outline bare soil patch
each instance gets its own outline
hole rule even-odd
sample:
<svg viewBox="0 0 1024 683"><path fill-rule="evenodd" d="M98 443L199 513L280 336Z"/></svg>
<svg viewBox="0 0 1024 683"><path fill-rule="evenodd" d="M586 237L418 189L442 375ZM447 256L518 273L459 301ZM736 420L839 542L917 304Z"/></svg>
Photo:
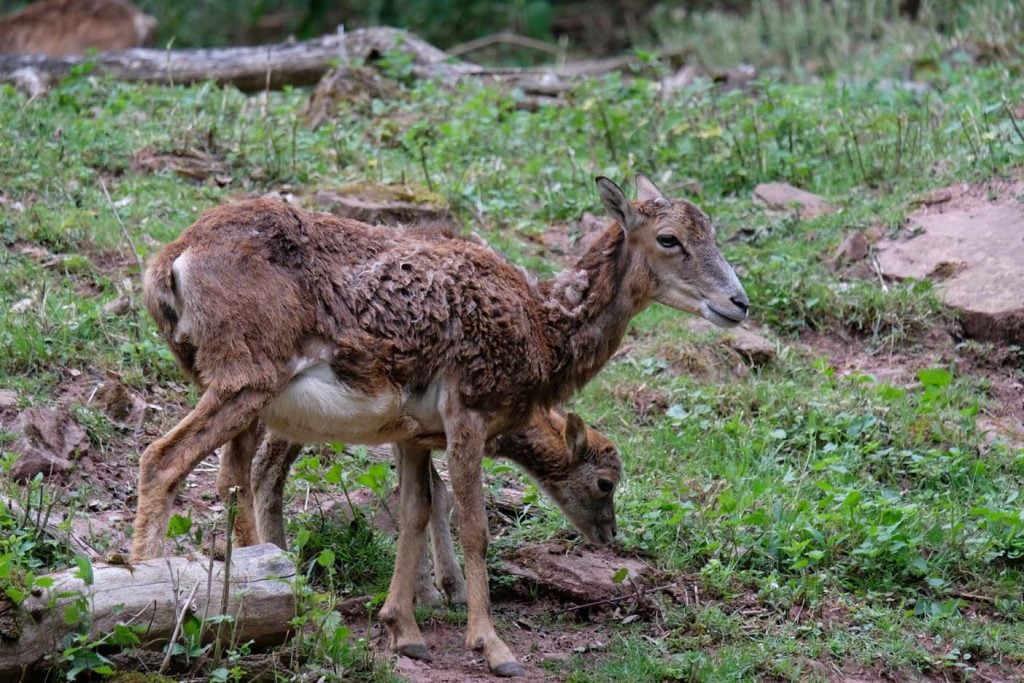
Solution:
<svg viewBox="0 0 1024 683"><path fill-rule="evenodd" d="M812 352L826 357L839 376L854 374L870 375L880 382L903 388L911 388L919 384L916 374L918 370L933 367L952 367L957 374L970 376L987 381L990 402L982 408L977 418L978 427L989 443L1000 440L1012 448L1024 448L1024 375L1020 372L1017 351L996 345L959 342L942 328L931 328L918 338L914 346L873 348L867 339L859 338L846 338L814 331L807 332L801 336L801 343Z"/></svg>

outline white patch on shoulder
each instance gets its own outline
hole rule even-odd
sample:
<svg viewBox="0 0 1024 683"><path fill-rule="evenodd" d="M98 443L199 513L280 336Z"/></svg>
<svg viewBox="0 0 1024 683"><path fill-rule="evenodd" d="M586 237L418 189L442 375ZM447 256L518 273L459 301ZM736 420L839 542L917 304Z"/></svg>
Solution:
<svg viewBox="0 0 1024 683"><path fill-rule="evenodd" d="M368 444L385 443L410 437L403 429L388 428L389 425L400 425L400 393L390 386L377 393L370 394L358 391L340 380L326 363L318 361L300 370L278 396L262 410L261 417L272 431L293 441L304 443L338 442Z"/></svg>

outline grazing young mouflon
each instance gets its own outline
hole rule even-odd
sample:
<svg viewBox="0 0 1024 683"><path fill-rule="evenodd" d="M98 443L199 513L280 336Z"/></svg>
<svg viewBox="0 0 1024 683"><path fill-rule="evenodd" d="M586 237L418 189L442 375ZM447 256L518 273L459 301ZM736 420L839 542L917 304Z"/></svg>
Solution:
<svg viewBox="0 0 1024 683"><path fill-rule="evenodd" d="M745 319L749 301L737 277L716 246L712 222L690 201L666 199L648 178L638 174L636 203L606 177L596 180L603 204L615 222L597 237L575 265L547 281L536 282L486 248L465 242L428 240L267 200L250 200L209 210L152 260L145 275L144 299L176 354L204 392L195 408L165 436L151 444L141 456L133 555L137 559L159 556L176 486L210 451L225 443L223 458L245 450L234 445L254 438L261 421L274 433L293 442L395 443L398 450L401 505L396 566L381 615L396 650L418 656L427 651L413 614L414 576L430 514L430 440L444 437L464 554L468 599L467 646L482 653L494 674L518 675L524 670L495 631L490 616L485 558L488 538L480 468L487 441L526 425L534 409L556 406L595 375L615 352L632 317L654 301L697 314L725 327Z"/></svg>
<svg viewBox="0 0 1024 683"><path fill-rule="evenodd" d="M621 475L621 459L615 446L599 432L586 426L577 415L537 409L525 428L493 438L487 445L487 456L507 459L519 465L557 505L575 527L592 543L602 545L612 541L616 533L614 494ZM258 540L286 547L283 511L283 491L289 470L303 446L269 434L254 459L251 472L252 494ZM451 540L447 486L431 464L431 503L429 527L432 544L435 581L451 603L460 604L466 601L465 583ZM421 566L417 579L416 597L418 601L431 602L438 598L429 580L429 566ZM438 450L444 443L427 443Z"/></svg>

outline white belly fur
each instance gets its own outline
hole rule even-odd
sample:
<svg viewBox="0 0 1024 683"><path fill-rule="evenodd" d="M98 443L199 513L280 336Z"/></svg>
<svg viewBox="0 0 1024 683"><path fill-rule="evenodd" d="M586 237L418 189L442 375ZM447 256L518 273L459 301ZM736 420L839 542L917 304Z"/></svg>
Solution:
<svg viewBox="0 0 1024 683"><path fill-rule="evenodd" d="M434 383L422 396L405 397L391 386L377 393L369 394L355 390L337 377L325 362L317 362L297 373L286 387L261 413L261 417L271 431L290 440L301 443L335 442L370 445L405 440L423 431L443 431L437 407L438 390Z"/></svg>

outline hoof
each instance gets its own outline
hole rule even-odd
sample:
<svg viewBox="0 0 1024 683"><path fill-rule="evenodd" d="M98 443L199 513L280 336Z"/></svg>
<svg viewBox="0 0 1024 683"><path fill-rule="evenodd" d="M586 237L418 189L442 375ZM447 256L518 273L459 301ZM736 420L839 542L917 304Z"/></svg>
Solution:
<svg viewBox="0 0 1024 683"><path fill-rule="evenodd" d="M424 644L410 644L401 646L398 649L398 653L409 658L428 662L433 660L427 648Z"/></svg>
<svg viewBox="0 0 1024 683"><path fill-rule="evenodd" d="M416 604L427 606L434 606L442 604L444 602L444 598L441 593L432 587L430 590L417 590L414 597Z"/></svg>
<svg viewBox="0 0 1024 683"><path fill-rule="evenodd" d="M520 677L525 675L525 670L519 662L515 661L503 663L491 669L492 673L499 677Z"/></svg>

